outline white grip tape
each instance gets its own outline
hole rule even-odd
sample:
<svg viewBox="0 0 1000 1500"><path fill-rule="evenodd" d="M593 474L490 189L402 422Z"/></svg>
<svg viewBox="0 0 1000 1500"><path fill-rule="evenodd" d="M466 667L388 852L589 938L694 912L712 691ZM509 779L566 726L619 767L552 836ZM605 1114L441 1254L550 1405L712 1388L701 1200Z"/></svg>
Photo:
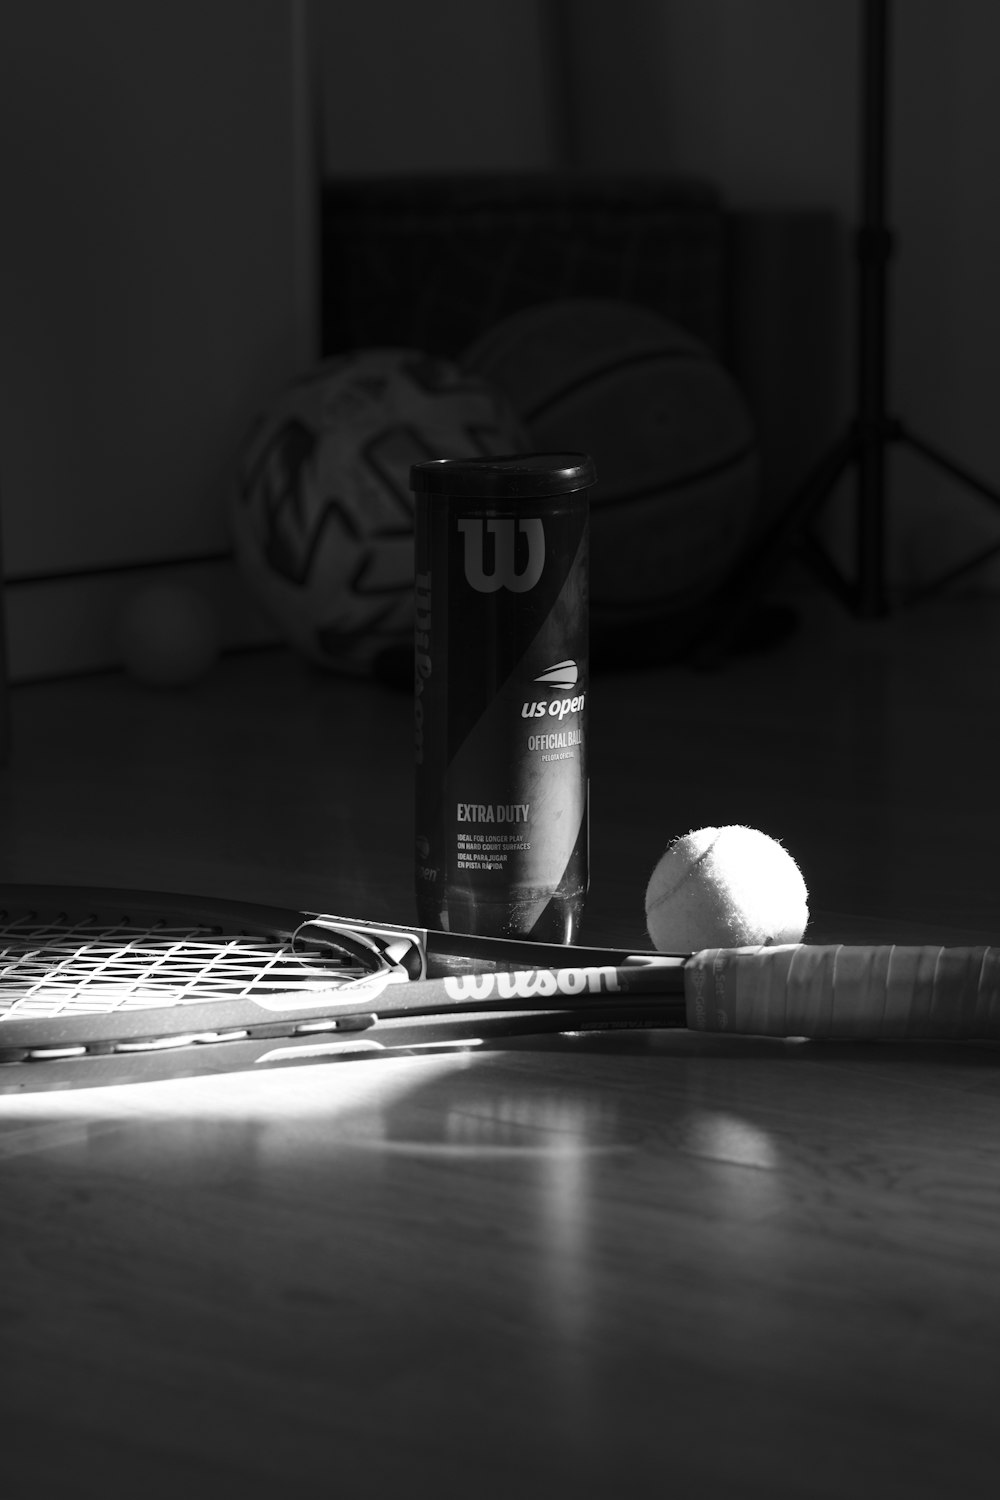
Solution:
<svg viewBox="0 0 1000 1500"><path fill-rule="evenodd" d="M813 945L794 945L705 950L694 955L685 966L685 989L688 1026L696 1030L753 1035L857 1038L1000 1039L1000 948Z"/></svg>

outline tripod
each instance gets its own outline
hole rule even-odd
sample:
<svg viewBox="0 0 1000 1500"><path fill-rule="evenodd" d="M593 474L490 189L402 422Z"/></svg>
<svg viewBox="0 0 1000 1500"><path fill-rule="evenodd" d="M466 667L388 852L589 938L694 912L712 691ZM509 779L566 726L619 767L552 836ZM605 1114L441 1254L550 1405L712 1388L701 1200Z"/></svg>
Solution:
<svg viewBox="0 0 1000 1500"><path fill-rule="evenodd" d="M741 561L732 588L724 594L725 602L699 653L706 664L718 658L732 642L767 573L798 543L803 543L807 562L858 617L875 618L889 613L886 573L886 458L890 445L903 445L989 502L1000 505L1000 492L950 456L912 432L887 406L888 320L888 273L894 238L886 220L887 142L888 0L862 0L862 149L859 224L855 240L857 275L856 411L842 436L794 492L779 515ZM807 528L846 472L856 470L855 577L847 579ZM1000 540L933 581L912 591L903 601L908 604L931 596L1000 552Z"/></svg>

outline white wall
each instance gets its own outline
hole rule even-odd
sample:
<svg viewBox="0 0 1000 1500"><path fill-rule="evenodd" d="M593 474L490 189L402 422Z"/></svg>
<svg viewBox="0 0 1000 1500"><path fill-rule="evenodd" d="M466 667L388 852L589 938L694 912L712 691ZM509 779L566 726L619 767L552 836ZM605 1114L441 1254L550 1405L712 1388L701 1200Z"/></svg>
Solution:
<svg viewBox="0 0 1000 1500"><path fill-rule="evenodd" d="M577 0L572 7L579 86L580 162L592 168L693 171L714 178L734 207L791 204L831 206L849 227L857 220L860 0L615 0ZM1000 6L992 0L897 0L891 8L890 216L899 237L893 270L891 396L895 412L921 436L952 453L1000 488L1000 295L997 270L1000 259L1000 91L995 82L1000 43ZM985 504L903 449L894 449L891 467L890 515L894 574L914 583L1000 537L1000 508ZM1000 586L1000 570L995 564L969 581Z"/></svg>
<svg viewBox="0 0 1000 1500"><path fill-rule="evenodd" d="M344 174L455 171L528 170L553 166L556 129L546 59L545 0L365 0L361 3L319 0L315 12L327 171Z"/></svg>
<svg viewBox="0 0 1000 1500"><path fill-rule="evenodd" d="M309 0L8 0L0 9L0 330L0 482L14 676L100 664L112 652L110 628L125 584L102 568L216 551L227 544L222 509L244 420L263 394L310 358L315 316L308 241L308 99L296 37ZM335 172L525 170L569 164L587 169L706 173L733 204L828 205L853 220L858 146L858 4L837 0L315 0L315 65L323 80L325 168ZM1000 54L1000 6L989 0L897 0L893 68L893 213L900 239L894 278L894 405L916 429L1000 483L1000 297L1000 179L992 156L1000 125L994 61ZM911 578L1000 534L1000 515L902 453L893 463L894 559ZM228 576L211 577L237 640L264 629ZM18 577L83 571L92 578L26 587Z"/></svg>
<svg viewBox="0 0 1000 1500"><path fill-rule="evenodd" d="M0 5L0 175L5 225L0 240L0 473L11 677L17 680L97 667L117 660L116 623L126 598L162 564L165 573L202 586L218 606L228 643L267 638L272 632L226 563L174 564L174 559L210 557L229 547L224 511L243 428L262 398L313 358L319 333L312 232L318 153L309 75L322 74L327 168L334 171L523 168L551 165L553 121L542 59L541 6L532 0L17 0Z"/></svg>
<svg viewBox="0 0 1000 1500"><path fill-rule="evenodd" d="M333 171L455 170L569 165L583 169L696 173L715 180L733 207L796 205L832 209L842 218L847 279L852 278L849 232L856 220L859 155L861 0L506 0L377 0L355 7L322 2L326 164ZM1000 427L993 414L1000 395L1000 297L996 291L1000 218L1000 178L993 146L1000 138L1000 92L994 79L1000 48L1000 6L989 0L897 0L892 6L890 213L899 237L893 272L891 394L894 411L919 433L1000 486ZM893 449L889 472L892 572L911 583L1000 538L1000 509L985 504L903 449ZM853 304L845 302L844 420L852 397ZM851 512L848 480L830 510L846 537ZM969 580L1000 586L1000 566L994 565Z"/></svg>
<svg viewBox="0 0 1000 1500"><path fill-rule="evenodd" d="M223 515L237 446L256 403L301 363L314 342L315 303L307 271L296 48L297 0L8 0L0 9L0 180L4 209L0 253L0 474L12 674L15 678L99 665L111 658L122 584L99 570L221 550L229 544ZM220 594L237 637L257 628L226 581L206 572L206 585ZM96 574L35 587L18 579L60 573Z"/></svg>

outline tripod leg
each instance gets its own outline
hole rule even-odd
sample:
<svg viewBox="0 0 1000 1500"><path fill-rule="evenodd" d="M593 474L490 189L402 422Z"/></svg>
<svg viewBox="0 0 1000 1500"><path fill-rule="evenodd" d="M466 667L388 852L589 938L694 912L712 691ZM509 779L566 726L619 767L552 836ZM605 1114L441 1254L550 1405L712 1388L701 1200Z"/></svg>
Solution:
<svg viewBox="0 0 1000 1500"><path fill-rule="evenodd" d="M800 485L775 519L767 526L738 560L721 592L715 618L699 645L695 658L700 667L716 666L726 655L762 591L781 563L785 561L809 521L819 509L857 454L857 433L852 426L820 461Z"/></svg>
<svg viewBox="0 0 1000 1500"><path fill-rule="evenodd" d="M1000 540L994 544L942 575L929 584L924 585L909 592L903 602L907 607L918 604L944 591L952 584L983 565L994 557L1000 555Z"/></svg>
<svg viewBox="0 0 1000 1500"><path fill-rule="evenodd" d="M898 439L918 453L928 461L953 477L961 483L992 503L1000 505L1000 489L984 480L952 457L908 431L906 427L899 423L898 428Z"/></svg>
<svg viewBox="0 0 1000 1500"><path fill-rule="evenodd" d="M898 439L927 461L987 501L1000 505L1000 491L946 453L913 434L900 424ZM907 606L913 605L944 591L952 584L980 567L1000 553L1000 540L941 575L933 581L910 591L904 601Z"/></svg>

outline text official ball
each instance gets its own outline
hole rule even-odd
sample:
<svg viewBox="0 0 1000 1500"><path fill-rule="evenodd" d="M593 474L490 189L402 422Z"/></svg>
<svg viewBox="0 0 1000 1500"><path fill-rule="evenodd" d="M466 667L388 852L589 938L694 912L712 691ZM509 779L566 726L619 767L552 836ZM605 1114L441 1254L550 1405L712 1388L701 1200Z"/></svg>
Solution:
<svg viewBox="0 0 1000 1500"><path fill-rule="evenodd" d="M434 458L489 456L524 451L529 441L509 404L488 379L416 350L371 348L327 360L281 391L253 426L242 452L238 487L231 511L235 551L243 578L287 639L313 661L335 669L361 674L374 671L413 649L413 501L409 486L410 465Z"/></svg>

